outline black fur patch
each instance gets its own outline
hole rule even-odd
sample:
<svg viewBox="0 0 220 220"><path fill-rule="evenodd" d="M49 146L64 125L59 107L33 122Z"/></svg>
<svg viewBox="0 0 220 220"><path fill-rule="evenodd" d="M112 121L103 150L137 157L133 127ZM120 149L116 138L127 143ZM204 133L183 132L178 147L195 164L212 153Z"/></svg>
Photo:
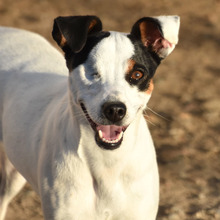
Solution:
<svg viewBox="0 0 220 220"><path fill-rule="evenodd" d="M104 38L108 37L111 34L108 32L98 32L100 33L96 33L88 37L85 45L83 49L78 53L74 53L70 48L71 47L65 46L63 49L65 53L66 63L67 61L67 66L69 69L71 71L78 66L86 61L89 54L94 47Z"/></svg>
<svg viewBox="0 0 220 220"><path fill-rule="evenodd" d="M131 41L133 44L135 49L135 53L131 59L134 60L136 64L134 66L133 70L130 71L130 73L126 74L126 79L129 83L130 84L134 86L137 86L140 91L144 91L148 89L150 80L151 80L154 75L156 70L159 65L161 60L157 55L152 52L146 47L145 47L141 41L142 40L138 40L134 39L132 35L128 35L128 37ZM131 75L134 70L140 70L144 75L141 79L136 81L131 79Z"/></svg>

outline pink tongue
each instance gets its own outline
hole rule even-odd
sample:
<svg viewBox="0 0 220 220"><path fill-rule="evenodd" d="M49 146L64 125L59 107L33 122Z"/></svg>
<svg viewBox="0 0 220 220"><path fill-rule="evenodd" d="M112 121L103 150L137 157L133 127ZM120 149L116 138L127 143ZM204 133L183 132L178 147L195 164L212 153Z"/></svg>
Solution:
<svg viewBox="0 0 220 220"><path fill-rule="evenodd" d="M98 132L100 129L102 132L103 138L104 138L108 140L114 140L118 139L119 136L122 131L122 127L114 125L98 125L97 128Z"/></svg>

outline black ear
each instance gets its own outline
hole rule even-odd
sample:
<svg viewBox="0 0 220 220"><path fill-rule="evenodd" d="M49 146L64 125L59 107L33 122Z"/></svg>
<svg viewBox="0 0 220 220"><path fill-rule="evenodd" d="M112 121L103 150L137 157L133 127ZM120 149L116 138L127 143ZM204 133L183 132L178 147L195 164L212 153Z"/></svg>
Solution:
<svg viewBox="0 0 220 220"><path fill-rule="evenodd" d="M171 53L178 41L179 23L179 17L177 16L159 16L157 17L146 17L142 18L136 22L132 28L131 33L131 34L134 38L142 41L143 45L153 52L157 54L161 60Z"/></svg>
<svg viewBox="0 0 220 220"><path fill-rule="evenodd" d="M102 25L101 21L98 17L94 16L70 16L68 17L58 17L54 20L54 24L53 28L52 35L54 39L61 48L63 49L67 46L75 53L77 53L81 51L85 45L88 35L93 34L102 30Z"/></svg>

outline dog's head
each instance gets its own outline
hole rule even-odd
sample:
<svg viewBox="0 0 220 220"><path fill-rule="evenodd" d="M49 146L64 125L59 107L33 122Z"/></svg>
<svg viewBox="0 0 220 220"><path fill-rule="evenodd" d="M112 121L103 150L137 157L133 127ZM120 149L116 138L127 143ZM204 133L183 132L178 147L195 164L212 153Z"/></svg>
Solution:
<svg viewBox="0 0 220 220"><path fill-rule="evenodd" d="M53 37L65 53L66 62L70 72L69 81L72 101L76 105L80 106L88 123L95 132L96 141L99 146L106 149L114 149L120 146L123 139L123 133L130 124L134 121L138 114L142 114L151 95L153 88L153 83L152 79L156 70L162 59L171 53L178 41L179 20L179 16L172 16L146 17L139 20L134 24L129 34L113 32L102 31L102 24L99 18L95 16L73 16L69 17L59 17L54 20Z"/></svg>

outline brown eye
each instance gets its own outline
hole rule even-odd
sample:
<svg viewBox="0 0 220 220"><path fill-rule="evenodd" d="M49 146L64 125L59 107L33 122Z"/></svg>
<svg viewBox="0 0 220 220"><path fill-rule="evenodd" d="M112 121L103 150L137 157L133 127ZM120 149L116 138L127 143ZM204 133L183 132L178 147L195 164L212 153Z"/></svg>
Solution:
<svg viewBox="0 0 220 220"><path fill-rule="evenodd" d="M139 71L134 71L131 75L131 79L136 80L138 80L142 78L143 77L143 73Z"/></svg>

